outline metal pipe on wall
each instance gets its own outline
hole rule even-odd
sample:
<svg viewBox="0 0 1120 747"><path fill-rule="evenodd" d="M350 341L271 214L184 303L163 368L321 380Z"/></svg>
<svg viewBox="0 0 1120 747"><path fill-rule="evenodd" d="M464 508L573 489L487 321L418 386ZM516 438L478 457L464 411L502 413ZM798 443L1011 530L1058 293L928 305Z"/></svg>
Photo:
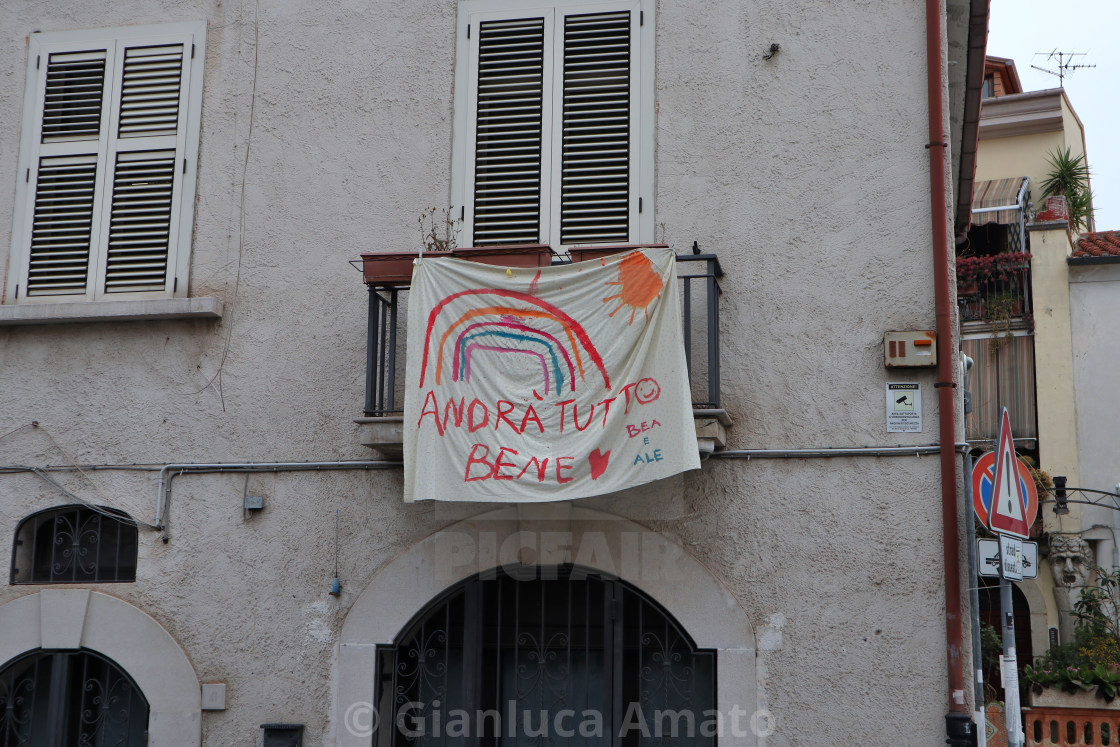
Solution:
<svg viewBox="0 0 1120 747"><path fill-rule="evenodd" d="M169 540L167 514L171 492L171 481L178 475L189 473L215 473L348 470L357 469L367 470L376 469L386 469L400 466L400 461L374 460L366 461L356 460L351 461L289 462L182 464L166 464L160 470L155 525L161 533L161 537L165 543Z"/></svg>
<svg viewBox="0 0 1120 747"><path fill-rule="evenodd" d="M928 445L881 447L798 448L788 449L746 449L717 451L710 454L708 458L769 459L800 458L867 457L910 456L941 454L942 448L939 444ZM961 442L952 445L953 450L967 451L969 444Z"/></svg>

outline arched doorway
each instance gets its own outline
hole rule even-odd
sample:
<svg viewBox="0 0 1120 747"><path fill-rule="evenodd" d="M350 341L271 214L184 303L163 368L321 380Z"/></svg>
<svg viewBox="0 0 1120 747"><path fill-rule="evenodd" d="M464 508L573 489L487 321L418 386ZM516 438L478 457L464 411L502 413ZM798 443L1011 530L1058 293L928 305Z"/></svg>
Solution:
<svg viewBox="0 0 1120 747"><path fill-rule="evenodd" d="M404 631L449 590L491 568L519 569L534 565L556 568L569 563L579 568L593 567L605 579L618 579L657 603L698 647L715 653L715 703L724 720L724 739L731 738L738 747L753 747L760 735L773 733L772 719L758 674L763 665L759 642L767 652L781 648L781 615L772 616L764 639L759 638L743 606L708 569L668 537L625 518L583 506L559 504L530 504L494 509L447 526L410 546L404 553L389 558L367 582L348 611L339 636L334 675L335 705L333 712L334 743L340 747L370 747L376 717L378 657L386 648L395 648Z"/></svg>
<svg viewBox="0 0 1120 747"><path fill-rule="evenodd" d="M119 747L139 747L147 744L149 705L143 694L129 675L108 658L89 650L63 651L37 650L19 657L0 668L0 746L33 745L44 747L68 747L72 745L113 745Z"/></svg>
<svg viewBox="0 0 1120 747"><path fill-rule="evenodd" d="M619 734L623 745L673 744L703 746L714 744L717 729L715 651L698 647L690 636L659 604L630 584L571 564L560 566L520 566L483 572L452 587L417 614L378 656L378 747L422 747L467 744L520 747L545 743L552 745L610 745Z"/></svg>
<svg viewBox="0 0 1120 747"><path fill-rule="evenodd" d="M148 735L143 744L195 747L201 744L201 700L200 683L186 654L174 639L155 619L123 600L89 589L47 588L0 605L0 664L5 668L30 654L77 653L93 654L106 660L125 673L146 701ZM0 735L0 747L7 747L4 736ZM68 747L81 742L65 742ZM41 742L32 741L24 744L37 745Z"/></svg>

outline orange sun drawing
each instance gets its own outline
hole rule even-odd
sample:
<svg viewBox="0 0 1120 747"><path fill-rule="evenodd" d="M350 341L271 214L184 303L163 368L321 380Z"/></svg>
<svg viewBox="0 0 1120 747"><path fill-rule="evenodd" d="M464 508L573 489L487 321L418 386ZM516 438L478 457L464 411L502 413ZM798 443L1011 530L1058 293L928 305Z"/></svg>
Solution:
<svg viewBox="0 0 1120 747"><path fill-rule="evenodd" d="M648 309L658 298L663 288L663 281L646 256L640 252L635 251L626 256L620 264L617 281L608 282L605 284L620 286L618 294L602 299L606 303L618 298L620 304L608 315L612 317L624 306L628 306L632 309L629 324L632 325L636 309L643 309L648 322Z"/></svg>

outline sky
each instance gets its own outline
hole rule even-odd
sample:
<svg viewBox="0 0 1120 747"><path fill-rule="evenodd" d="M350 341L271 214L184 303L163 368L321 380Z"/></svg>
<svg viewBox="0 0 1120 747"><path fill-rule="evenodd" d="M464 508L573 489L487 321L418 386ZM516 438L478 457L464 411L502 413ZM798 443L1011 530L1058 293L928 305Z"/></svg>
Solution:
<svg viewBox="0 0 1120 747"><path fill-rule="evenodd" d="M1032 68L1032 64L1056 70L1056 60L1046 60L1051 51L1086 53L1083 57L1075 57L1073 64L1095 64L1095 68L1076 70L1063 81L1066 94L1085 127L1087 158L1090 167L1097 230L1120 230L1120 67L1120 39L1116 36L1120 25L1120 0L991 0L987 55L1014 59L1025 92L1059 87L1058 78Z"/></svg>

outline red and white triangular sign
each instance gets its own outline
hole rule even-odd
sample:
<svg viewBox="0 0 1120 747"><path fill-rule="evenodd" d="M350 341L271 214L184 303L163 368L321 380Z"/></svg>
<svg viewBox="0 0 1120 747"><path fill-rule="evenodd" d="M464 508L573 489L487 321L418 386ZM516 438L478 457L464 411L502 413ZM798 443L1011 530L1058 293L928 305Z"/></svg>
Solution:
<svg viewBox="0 0 1120 747"><path fill-rule="evenodd" d="M1027 538L1029 534L1029 527L1025 518L1026 510L1018 475L1017 460L1014 448L1009 416L1006 408L1001 408L1001 419L997 444L991 504L989 511L989 525L993 532Z"/></svg>

